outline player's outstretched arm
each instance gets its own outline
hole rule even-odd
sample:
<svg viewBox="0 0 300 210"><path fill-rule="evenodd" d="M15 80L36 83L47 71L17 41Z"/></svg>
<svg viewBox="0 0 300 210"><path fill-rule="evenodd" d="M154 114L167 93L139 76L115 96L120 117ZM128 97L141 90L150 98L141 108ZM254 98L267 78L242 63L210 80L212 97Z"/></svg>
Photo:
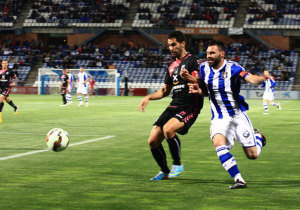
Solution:
<svg viewBox="0 0 300 210"><path fill-rule="evenodd" d="M18 80L16 75L14 75L14 82L11 83L10 86L16 86L17 82L17 80Z"/></svg>
<svg viewBox="0 0 300 210"><path fill-rule="evenodd" d="M145 109L147 105L149 102L149 100L155 100L160 99L164 97L169 95L172 89L172 86L170 85L164 84L163 88L162 88L154 93L146 96L142 99L138 107L138 110L142 110L140 111L145 112Z"/></svg>
<svg viewBox="0 0 300 210"><path fill-rule="evenodd" d="M250 83L253 84L254 84L258 85L263 83L267 78L265 76L261 76L248 74L247 76L246 74L245 80Z"/></svg>

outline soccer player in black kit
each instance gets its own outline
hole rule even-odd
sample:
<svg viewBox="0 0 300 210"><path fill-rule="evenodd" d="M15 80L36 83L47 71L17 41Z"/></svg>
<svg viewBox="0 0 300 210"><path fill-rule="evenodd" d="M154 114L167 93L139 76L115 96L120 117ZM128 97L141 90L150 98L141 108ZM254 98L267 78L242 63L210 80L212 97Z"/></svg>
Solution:
<svg viewBox="0 0 300 210"><path fill-rule="evenodd" d="M11 90L11 86L14 86L17 79L16 74L15 72L8 69L8 64L7 60L3 60L1 64L2 64L2 68L0 71L0 125L2 122L2 112L4 104L4 100L8 97ZM16 107L10 99L10 102L8 102L11 106L15 107L15 112L17 108L17 105ZM14 82L12 84L11 82L14 78Z"/></svg>
<svg viewBox="0 0 300 210"><path fill-rule="evenodd" d="M203 105L203 97L199 95L189 93L188 82L197 83L199 65L196 58L186 51L185 46L186 44L184 35L179 31L174 31L168 35L168 43L169 49L174 60L169 67L165 77L164 86L158 91L143 98L139 105L138 109L144 112L149 100L156 100L168 96L173 88L173 94L171 103L161 115L154 124L148 140L148 143L153 156L160 168L159 173L150 180L160 180L179 176L184 169L180 159L181 155L180 141L176 133L183 135L187 133L189 129L195 121ZM162 145L162 142L166 137L173 160L171 172L167 164L165 151Z"/></svg>
<svg viewBox="0 0 300 210"><path fill-rule="evenodd" d="M63 98L63 104L60 106L66 106L67 104L66 96L67 90L68 87L70 82L69 80L69 76L67 74L65 69L62 70L62 74L61 78L62 82L59 88L61 90L61 94Z"/></svg>

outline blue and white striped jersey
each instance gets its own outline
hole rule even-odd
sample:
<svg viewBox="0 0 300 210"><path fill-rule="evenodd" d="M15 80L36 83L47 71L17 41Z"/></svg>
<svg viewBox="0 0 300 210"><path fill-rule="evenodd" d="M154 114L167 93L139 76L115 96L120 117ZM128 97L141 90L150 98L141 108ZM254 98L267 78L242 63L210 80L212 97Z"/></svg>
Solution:
<svg viewBox="0 0 300 210"><path fill-rule="evenodd" d="M84 85L82 86L87 87L87 83L82 84L84 83L82 82L86 82L85 81L88 77L86 73L84 72L79 72L78 75L78 80L79 84L77 85Z"/></svg>
<svg viewBox="0 0 300 210"><path fill-rule="evenodd" d="M269 79L265 80L263 84L262 83L261 87L265 87L265 92L269 93L273 93L274 91L273 87L277 84L276 83L273 79Z"/></svg>
<svg viewBox="0 0 300 210"><path fill-rule="evenodd" d="M209 92L210 100L212 115L212 119L215 117L221 119L226 116L232 116L236 114L239 110L244 111L248 110L248 105L245 101L243 96L239 95L240 91L241 81L240 73L246 70L237 63L232 61L224 60L224 64L221 68L216 70L209 66L208 62L203 62L200 66L200 74L201 78L205 83ZM245 71L243 77L245 78L247 74Z"/></svg>
<svg viewBox="0 0 300 210"><path fill-rule="evenodd" d="M75 82L75 79L73 74L72 73L68 73L70 74L68 75L70 80L70 85L69 85L72 89L73 82Z"/></svg>

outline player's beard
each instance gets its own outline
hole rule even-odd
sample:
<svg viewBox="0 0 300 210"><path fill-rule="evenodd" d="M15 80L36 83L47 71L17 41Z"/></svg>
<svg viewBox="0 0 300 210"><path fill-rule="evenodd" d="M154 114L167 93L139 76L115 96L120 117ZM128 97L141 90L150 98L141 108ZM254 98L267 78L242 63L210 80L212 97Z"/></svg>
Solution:
<svg viewBox="0 0 300 210"><path fill-rule="evenodd" d="M214 68L218 66L221 61L221 56L220 56L216 58L212 58L208 59L209 63L208 61L210 67L213 67Z"/></svg>
<svg viewBox="0 0 300 210"><path fill-rule="evenodd" d="M176 59L180 59L182 52L183 51L179 48L175 50L173 50L171 51L171 55L174 60Z"/></svg>

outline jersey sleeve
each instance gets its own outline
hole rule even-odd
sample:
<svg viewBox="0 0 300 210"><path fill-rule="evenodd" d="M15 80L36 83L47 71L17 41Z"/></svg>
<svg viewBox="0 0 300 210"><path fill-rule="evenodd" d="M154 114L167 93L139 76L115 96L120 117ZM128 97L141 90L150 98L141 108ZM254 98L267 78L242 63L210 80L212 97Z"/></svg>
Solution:
<svg viewBox="0 0 300 210"><path fill-rule="evenodd" d="M18 72L15 68L15 70L13 70L13 74L17 77L18 77Z"/></svg>
<svg viewBox="0 0 300 210"><path fill-rule="evenodd" d="M271 87L272 89L275 85L276 87L276 82L274 80L270 80L271 82Z"/></svg>
<svg viewBox="0 0 300 210"><path fill-rule="evenodd" d="M199 77L199 66L198 61L195 57L191 57L188 68L187 69L190 74L197 78Z"/></svg>
<svg viewBox="0 0 300 210"><path fill-rule="evenodd" d="M205 76L205 70L204 72L205 66L205 62L203 63L201 63L199 69L199 73L202 80L204 80Z"/></svg>
<svg viewBox="0 0 300 210"><path fill-rule="evenodd" d="M231 72L232 76L237 76L238 74L241 78L245 79L245 78L248 74L249 73L245 71L245 69L236 62L234 62L234 63L231 67Z"/></svg>

